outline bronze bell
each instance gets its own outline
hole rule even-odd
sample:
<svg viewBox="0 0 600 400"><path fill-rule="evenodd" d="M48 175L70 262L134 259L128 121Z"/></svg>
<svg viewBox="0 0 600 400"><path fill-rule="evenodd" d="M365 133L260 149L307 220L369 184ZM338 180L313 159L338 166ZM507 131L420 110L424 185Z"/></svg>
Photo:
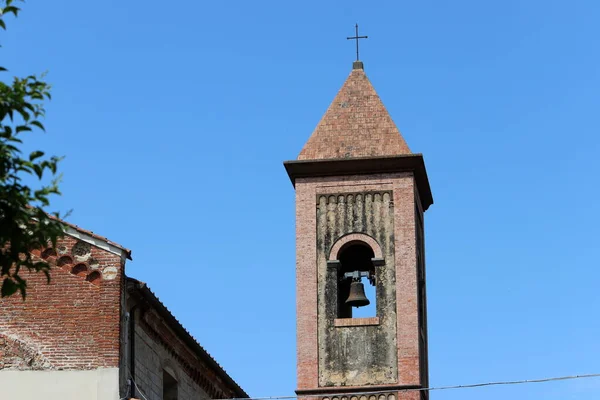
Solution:
<svg viewBox="0 0 600 400"><path fill-rule="evenodd" d="M351 283L349 296L345 302L345 304L354 307L360 307L369 305L370 303L369 299L366 296L364 290L364 286L362 282L358 281L352 281Z"/></svg>

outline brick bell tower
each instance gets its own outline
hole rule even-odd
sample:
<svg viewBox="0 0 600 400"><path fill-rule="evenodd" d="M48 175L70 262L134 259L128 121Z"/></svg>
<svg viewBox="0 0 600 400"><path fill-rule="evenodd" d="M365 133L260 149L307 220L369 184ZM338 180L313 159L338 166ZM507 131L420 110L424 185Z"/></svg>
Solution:
<svg viewBox="0 0 600 400"><path fill-rule="evenodd" d="M317 395L324 400L428 400L427 391L407 390L428 387L427 326L423 213L433 202L422 155L412 153L365 74L362 62L356 61L350 74L296 160L283 163L296 190L297 292L297 395ZM367 302L373 307L371 316L358 317L358 313Z"/></svg>

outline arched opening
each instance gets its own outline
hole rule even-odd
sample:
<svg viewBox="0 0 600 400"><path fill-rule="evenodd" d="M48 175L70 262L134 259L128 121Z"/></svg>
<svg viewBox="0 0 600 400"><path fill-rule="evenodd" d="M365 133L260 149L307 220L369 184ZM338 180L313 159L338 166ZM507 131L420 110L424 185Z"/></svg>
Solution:
<svg viewBox="0 0 600 400"><path fill-rule="evenodd" d="M71 257L67 255L63 255L65 256L61 256L57 261L57 266L61 267L67 265L73 264L73 261Z"/></svg>
<svg viewBox="0 0 600 400"><path fill-rule="evenodd" d="M87 275L88 270L86 265L82 263L75 265L71 270L71 272L72 274L84 277Z"/></svg>
<svg viewBox="0 0 600 400"><path fill-rule="evenodd" d="M98 285L100 282L102 277L100 273L98 271L94 271L87 275L86 280L94 284Z"/></svg>
<svg viewBox="0 0 600 400"><path fill-rule="evenodd" d="M52 256L56 257L57 255L56 251L52 248L47 248L41 253L41 257L44 259L46 259Z"/></svg>
<svg viewBox="0 0 600 400"><path fill-rule="evenodd" d="M373 249L365 243L360 241L354 241L345 244L340 250L338 259L341 265L338 271L338 318L372 317L376 316L376 303L377 299L376 286L376 271L373 263L374 253ZM363 291L370 304L363 306L352 306L360 302L351 300L362 299Z"/></svg>

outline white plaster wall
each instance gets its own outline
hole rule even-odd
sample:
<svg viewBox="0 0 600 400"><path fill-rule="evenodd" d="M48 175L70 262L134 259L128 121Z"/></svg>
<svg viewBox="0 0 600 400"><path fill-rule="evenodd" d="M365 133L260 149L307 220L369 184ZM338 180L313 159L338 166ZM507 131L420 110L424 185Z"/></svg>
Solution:
<svg viewBox="0 0 600 400"><path fill-rule="evenodd" d="M119 368L103 368L89 371L58 371L54 370L38 371L28 371L8 370L0 371L0 398L5 399L34 400L115 400L119 400Z"/></svg>

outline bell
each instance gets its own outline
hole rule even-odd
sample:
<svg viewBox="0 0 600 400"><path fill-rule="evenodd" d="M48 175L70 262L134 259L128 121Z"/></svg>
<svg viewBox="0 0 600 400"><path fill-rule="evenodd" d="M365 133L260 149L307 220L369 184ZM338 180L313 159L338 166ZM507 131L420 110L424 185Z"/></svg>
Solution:
<svg viewBox="0 0 600 400"><path fill-rule="evenodd" d="M366 296L364 290L364 286L362 282L358 281L351 282L350 292L345 304L354 307L360 307L369 305L370 303L369 299Z"/></svg>

